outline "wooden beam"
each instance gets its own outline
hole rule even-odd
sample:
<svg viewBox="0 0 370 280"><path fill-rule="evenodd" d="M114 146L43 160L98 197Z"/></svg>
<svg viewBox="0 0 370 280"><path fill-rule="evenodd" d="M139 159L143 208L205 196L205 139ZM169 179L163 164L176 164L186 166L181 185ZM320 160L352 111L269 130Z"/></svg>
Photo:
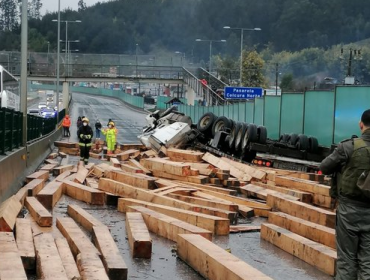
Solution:
<svg viewBox="0 0 370 280"><path fill-rule="evenodd" d="M191 187L195 187L199 189L205 190L209 190L212 191L217 192L228 195L236 195L238 191L226 189L221 187L218 187L207 185L198 184L190 182L185 183L183 182L177 182L183 185L187 185Z"/></svg>
<svg viewBox="0 0 370 280"><path fill-rule="evenodd" d="M210 241L198 235L190 234L178 234L177 253L180 258L207 279L218 280L266 280L273 280L261 272Z"/></svg>
<svg viewBox="0 0 370 280"><path fill-rule="evenodd" d="M68 279L70 280L77 279L81 279L79 271L67 241L64 237L60 237L55 239L55 243L63 265L65 271Z"/></svg>
<svg viewBox="0 0 370 280"><path fill-rule="evenodd" d="M59 147L70 148L76 148L78 147L78 143L72 142L56 141L54 143L55 147L61 148Z"/></svg>
<svg viewBox="0 0 370 280"><path fill-rule="evenodd" d="M72 172L70 171L66 171L62 173L55 178L55 181L61 182L72 174Z"/></svg>
<svg viewBox="0 0 370 280"><path fill-rule="evenodd" d="M0 280L15 280L13 279L21 280L26 280L28 279L22 263L22 261L12 232L0 232Z"/></svg>
<svg viewBox="0 0 370 280"><path fill-rule="evenodd" d="M277 210L293 216L325 226L329 227L334 228L335 224L335 213L304 203L303 202L287 200L283 197L277 194L273 195L268 195L267 200L267 205Z"/></svg>
<svg viewBox="0 0 370 280"><path fill-rule="evenodd" d="M141 214L141 213L128 212L126 215L126 220L125 222L128 241L130 247L130 251L133 258L143 258L150 259L152 252L152 240L149 233L148 229Z"/></svg>
<svg viewBox="0 0 370 280"><path fill-rule="evenodd" d="M208 230L217 235L229 235L230 220L222 218L186 210L171 207L133 199L121 198L118 202L118 211L125 212L129 211L129 207L134 206L142 206L155 211L163 214L180 220L201 228Z"/></svg>
<svg viewBox="0 0 370 280"><path fill-rule="evenodd" d="M53 169L59 165L57 164L48 164L43 166L39 169L41 170L48 171L48 172L52 172Z"/></svg>
<svg viewBox="0 0 370 280"><path fill-rule="evenodd" d="M156 179L145 175L139 174L128 173L123 171L111 171L104 177L133 186L145 189L156 189L157 187L155 183Z"/></svg>
<svg viewBox="0 0 370 280"><path fill-rule="evenodd" d="M334 229L301 219L284 213L278 212L270 212L268 219L269 223L279 226L299 235L332 248L336 250L336 244L335 229Z"/></svg>
<svg viewBox="0 0 370 280"><path fill-rule="evenodd" d="M44 163L45 162L47 164L52 164L59 165L59 162L52 159L45 159Z"/></svg>
<svg viewBox="0 0 370 280"><path fill-rule="evenodd" d="M57 167L53 169L53 174L54 176L58 176L63 173L67 171L69 171L73 169L74 167L74 165L70 164L68 165L62 165Z"/></svg>
<svg viewBox="0 0 370 280"><path fill-rule="evenodd" d="M22 260L23 266L26 270L34 270L36 263L36 258L34 245L31 224L29 220L22 218L17 218L16 223L16 241L19 253Z"/></svg>
<svg viewBox="0 0 370 280"><path fill-rule="evenodd" d="M190 170L191 168L189 164L186 164L177 162L173 162L165 159L157 158L147 158L149 159L144 159L140 160L140 163L146 168L152 171L156 171L163 172L173 175L182 176L187 176L191 175L191 171Z"/></svg>
<svg viewBox="0 0 370 280"><path fill-rule="evenodd" d="M235 222L237 218L237 213L229 211L208 207L191 204L173 199L168 197L159 195L148 191L133 187L123 183L118 182L108 179L103 178L99 180L99 189L107 192L115 194L122 197L131 198L154 203L164 205L181 209L188 210L229 219L231 223Z"/></svg>
<svg viewBox="0 0 370 280"><path fill-rule="evenodd" d="M313 195L318 194L326 196L330 196L330 187L326 185L318 184L314 182L307 180L301 179L282 176L277 176L275 179L275 183L278 185L307 192L309 192L315 194Z"/></svg>
<svg viewBox="0 0 370 280"><path fill-rule="evenodd" d="M39 179L48 180L49 178L49 172L47 171L39 171L35 172L31 174L26 177L26 183L28 183L34 179Z"/></svg>
<svg viewBox="0 0 370 280"><path fill-rule="evenodd" d="M27 195L30 196L35 196L44 188L45 184L45 180L43 179L34 179L24 186L28 190Z"/></svg>
<svg viewBox="0 0 370 280"><path fill-rule="evenodd" d="M136 173L141 174L139 173L144 173L142 169L135 167L134 167L123 162L121 162L121 170L123 170L125 172L132 173Z"/></svg>
<svg viewBox="0 0 370 280"><path fill-rule="evenodd" d="M299 198L294 196L289 195L280 193L276 191L263 188L263 187L256 186L252 184L248 184L248 185L240 187L241 192L249 197L255 197L266 201L268 193L269 194L279 194L288 200L299 201Z"/></svg>
<svg viewBox="0 0 370 280"><path fill-rule="evenodd" d="M261 238L273 244L278 247L287 252L312 265L322 271L334 277L337 256L336 251L324 245L315 242L296 234L289 231L285 229L269 223L261 224Z"/></svg>
<svg viewBox="0 0 370 280"><path fill-rule="evenodd" d="M85 180L88 175L89 171L87 168L86 169L81 161L79 165L78 164L78 169L74 181L77 183L83 184Z"/></svg>
<svg viewBox="0 0 370 280"><path fill-rule="evenodd" d="M15 225L16 219L18 215L22 208L22 204L19 202L19 198L15 196L12 196L6 200L1 204L0 205L0 232L12 232Z"/></svg>
<svg viewBox="0 0 370 280"><path fill-rule="evenodd" d="M131 211L140 212L142 215L144 220L150 231L175 242L177 242L178 234L185 233L199 234L205 238L205 239L212 240L212 232L180 220L160 213L144 207L140 206L132 206L127 210Z"/></svg>
<svg viewBox="0 0 370 280"><path fill-rule="evenodd" d="M104 193L99 190L95 189L73 182L65 180L64 179L63 184L65 194L75 199L94 205L104 205Z"/></svg>
<svg viewBox="0 0 370 280"><path fill-rule="evenodd" d="M286 194L299 198L301 202L309 203L313 202L312 201L313 196L312 193L296 190L291 189L284 187L280 187L267 184L260 182L253 182L253 186L254 185L267 189L276 191L280 193Z"/></svg>
<svg viewBox="0 0 370 280"><path fill-rule="evenodd" d="M102 225L93 227L92 238L93 242L100 252L102 256L102 261L108 275L111 280L126 280L128 275L128 269L109 230L106 226Z"/></svg>
<svg viewBox="0 0 370 280"><path fill-rule="evenodd" d="M44 207L48 209L52 209L59 200L63 194L63 190L62 183L60 182L53 181L49 183L38 193L37 198Z"/></svg>
<svg viewBox="0 0 370 280"><path fill-rule="evenodd" d="M251 232L260 232L261 226L249 225L234 225L230 226L230 233L234 233Z"/></svg>
<svg viewBox="0 0 370 280"><path fill-rule="evenodd" d="M18 192L14 195L16 198L16 200L20 202L22 206L24 205L24 201L28 194L28 189L24 187L22 187L22 188L18 190ZM1 204L0 206L1 208Z"/></svg>
<svg viewBox="0 0 370 280"><path fill-rule="evenodd" d="M110 161L114 167L120 168L121 166L121 165L120 161L116 158L110 158Z"/></svg>
<svg viewBox="0 0 370 280"><path fill-rule="evenodd" d="M184 150L172 148L168 148L170 149L167 149L167 155L170 159L174 161L187 162L202 162L202 158L204 155L204 153L196 151L188 150Z"/></svg>
<svg viewBox="0 0 370 280"><path fill-rule="evenodd" d="M34 236L35 247L37 259L37 266L36 271L39 279L49 279L68 280L68 278L61 259L56 246L54 239L51 233L42 233L44 234Z"/></svg>
<svg viewBox="0 0 370 280"><path fill-rule="evenodd" d="M129 159L127 163L129 163L127 164L136 168L138 168L144 171L143 172L143 173L148 174L152 173L151 172L151 171L147 169L138 162L137 160L133 159Z"/></svg>
<svg viewBox="0 0 370 280"><path fill-rule="evenodd" d="M146 150L146 149L145 145L141 144L142 143L138 143L136 144L121 144L120 146L120 150L124 151L131 150L140 150L138 151Z"/></svg>
<svg viewBox="0 0 370 280"><path fill-rule="evenodd" d="M31 215L39 226L44 227L51 227L52 225L52 214L34 197L27 197L25 201L25 205L29 211Z"/></svg>
<svg viewBox="0 0 370 280"><path fill-rule="evenodd" d="M67 210L67 212L71 218L89 232L92 233L93 227L96 226L103 226L103 223L102 223L97 219L79 206L77 205L69 204Z"/></svg>
<svg viewBox="0 0 370 280"><path fill-rule="evenodd" d="M251 176L254 179L261 181L266 179L267 173L262 170L256 167L250 165L235 161L231 159L224 157L222 157L222 161L223 160L234 166L240 170Z"/></svg>
<svg viewBox="0 0 370 280"><path fill-rule="evenodd" d="M83 279L102 280L107 280L109 279L105 271L104 265L100 259L100 253L97 248L93 245L89 239L82 231L72 218L57 218L56 222L56 226L67 240L73 254L76 259L79 271Z"/></svg>
<svg viewBox="0 0 370 280"><path fill-rule="evenodd" d="M127 150L121 153L117 154L117 159L120 161L125 161L131 158L131 157L134 158L140 155L140 151L135 149L130 149L128 150Z"/></svg>
<svg viewBox="0 0 370 280"><path fill-rule="evenodd" d="M184 176L175 175L168 173L160 171L153 171L153 176L163 178L181 181L185 182L189 182L199 184L205 184L209 183L209 178L210 177L201 175L195 176L182 175ZM190 170L189 168L189 172L190 174Z"/></svg>

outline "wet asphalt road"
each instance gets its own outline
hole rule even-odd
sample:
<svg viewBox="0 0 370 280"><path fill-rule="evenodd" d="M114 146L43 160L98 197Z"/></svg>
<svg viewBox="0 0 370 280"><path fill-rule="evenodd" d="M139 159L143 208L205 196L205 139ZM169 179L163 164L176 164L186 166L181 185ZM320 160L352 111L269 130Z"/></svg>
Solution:
<svg viewBox="0 0 370 280"><path fill-rule="evenodd" d="M125 215L117 211L115 207L107 206L98 207L89 205L65 196L64 195L54 209L52 216L56 217L66 215L66 206L71 203L78 204L109 227L129 270L129 279L168 280L194 280L205 279L179 259L173 251L175 243L151 233L153 241L153 252L151 260L132 259L130 255L125 226ZM231 234L226 237L214 237L212 241L225 249L230 249L233 254L272 278L276 280L329 280L333 278L323 273L304 262L269 243L261 240L259 233L241 233L239 234ZM70 141L77 141L76 130L76 124L77 116L87 115L93 127L95 118L100 119L104 126L110 117L115 121L119 130L118 143L138 143L137 135L141 132L142 127L146 124L145 119L146 114L129 108L119 101L107 98L73 93L73 105L71 109L72 125ZM261 217L250 220L244 220L239 222L256 224L257 225L264 221ZM74 164L78 163L78 158L70 155L70 163ZM98 164L99 160L92 159L90 161Z"/></svg>

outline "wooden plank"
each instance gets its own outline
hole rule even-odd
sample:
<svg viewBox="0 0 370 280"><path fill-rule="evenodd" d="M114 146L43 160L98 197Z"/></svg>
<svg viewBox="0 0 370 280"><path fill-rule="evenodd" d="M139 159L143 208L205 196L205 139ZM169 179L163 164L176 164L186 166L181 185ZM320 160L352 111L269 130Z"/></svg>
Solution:
<svg viewBox="0 0 370 280"><path fill-rule="evenodd" d="M252 232L260 232L261 226L249 225L231 225L230 228L230 233L235 233Z"/></svg>
<svg viewBox="0 0 370 280"><path fill-rule="evenodd" d="M133 159L129 159L127 163L129 163L127 164L136 168L138 168L144 171L143 172L143 173L148 174L152 173L151 172L151 171L147 169L138 162L137 160Z"/></svg>
<svg viewBox="0 0 370 280"><path fill-rule="evenodd" d="M17 193L15 194L16 200L20 202L22 206L24 205L24 201L28 194L28 189L24 187L20 188L22 189L19 189ZM1 204L0 206L1 208ZM1 213L0 215L1 217Z"/></svg>
<svg viewBox="0 0 370 280"><path fill-rule="evenodd" d="M235 167L249 175L254 179L259 180L265 180L267 173L262 170L253 166L235 161L231 159L224 157L222 157L222 159L230 164Z"/></svg>
<svg viewBox="0 0 370 280"><path fill-rule="evenodd" d="M138 156L139 154L140 156L140 151L135 149L129 149L131 150L127 150L121 153L117 154L117 159L120 161L125 161L132 157L134 158Z"/></svg>
<svg viewBox="0 0 370 280"><path fill-rule="evenodd" d="M130 247L130 251L133 258L143 258L150 259L152 252L152 240L149 233L148 229L145 223L141 213L128 212L126 215L126 220L125 222L128 241Z"/></svg>
<svg viewBox="0 0 370 280"><path fill-rule="evenodd" d="M140 163L146 168L152 171L160 172L164 172L168 174L179 176L187 176L191 175L191 171L190 170L191 168L189 164L186 164L177 162L173 162L165 159L157 158L147 158L149 159L144 159L140 160Z"/></svg>
<svg viewBox="0 0 370 280"><path fill-rule="evenodd" d="M28 190L27 193L28 196L35 196L44 188L45 184L45 180L43 179L34 179L24 186Z"/></svg>
<svg viewBox="0 0 370 280"><path fill-rule="evenodd" d="M232 203L228 201L213 201L206 199L196 197L188 196L173 194L168 194L169 197L179 200L189 203L194 204L201 205L214 208L222 209L230 211L238 212L239 208L237 204Z"/></svg>
<svg viewBox="0 0 370 280"><path fill-rule="evenodd" d="M53 181L49 183L38 193L37 198L44 207L48 209L52 209L59 200L63 194L63 190L62 183L60 182Z"/></svg>
<svg viewBox="0 0 370 280"><path fill-rule="evenodd" d="M67 156L67 154L63 152L59 149L59 156L62 158L66 158ZM72 148L72 150L76 150L76 148Z"/></svg>
<svg viewBox="0 0 370 280"><path fill-rule="evenodd" d="M186 210L161 205L148 202L144 202L139 200L125 198L121 198L118 202L118 211L125 212L129 211L129 207L134 206L142 206L152 210L163 214L180 220L201 228L208 230L217 235L229 235L230 220L223 218L213 216Z"/></svg>
<svg viewBox="0 0 370 280"><path fill-rule="evenodd" d="M195 176L183 176L175 175L168 173L160 171L154 171L152 172L155 177L157 177L175 180L186 182L190 182L200 184L205 184L209 182L209 177L201 175Z"/></svg>
<svg viewBox="0 0 370 280"><path fill-rule="evenodd" d="M254 185L265 188L266 189L273 190L281 193L286 194L297 197L299 198L301 202L310 203L312 202L312 197L313 197L312 193L300 191L298 190L294 190L283 187L274 186L260 182L253 182L253 186Z"/></svg>
<svg viewBox="0 0 370 280"><path fill-rule="evenodd" d="M144 145L140 143L135 144L137 143L133 144L121 144L120 146L120 150L122 151L133 150L137 150L141 151L146 150L146 149L145 145Z"/></svg>
<svg viewBox="0 0 370 280"><path fill-rule="evenodd" d="M336 250L336 244L335 229L334 229L301 219L284 213L278 212L270 212L268 219L269 223L279 226L299 235L332 248Z"/></svg>
<svg viewBox="0 0 370 280"><path fill-rule="evenodd" d="M329 196L322 195L318 194L314 194L313 197L312 204L314 204L314 205L330 209L331 208L332 208L334 204L333 199Z"/></svg>
<svg viewBox="0 0 370 280"><path fill-rule="evenodd" d="M61 147L57 150L59 151L59 155L63 158L65 158L68 156L66 155L77 156L79 154L80 150L79 148L69 148Z"/></svg>
<svg viewBox="0 0 370 280"><path fill-rule="evenodd" d="M93 227L96 226L103 226L103 223L102 223L97 219L90 214L79 206L77 205L69 204L67 210L67 212L71 218L89 232L92 233Z"/></svg>
<svg viewBox="0 0 370 280"><path fill-rule="evenodd" d="M45 159L44 163L45 162L47 164L52 164L59 165L59 162L52 159Z"/></svg>
<svg viewBox="0 0 370 280"><path fill-rule="evenodd" d="M6 200L1 204L0 205L0 232L12 232L15 225L16 219L18 215L22 208L22 204L19 202L19 198L16 196L12 196Z"/></svg>
<svg viewBox="0 0 370 280"><path fill-rule="evenodd" d="M48 180L49 178L49 173L50 172L46 171L41 170L43 171L38 171L31 174L26 177L26 183L28 183L34 179L39 179Z"/></svg>
<svg viewBox="0 0 370 280"><path fill-rule="evenodd" d="M287 200L283 197L277 194L273 195L268 195L267 200L267 204L274 209L299 218L319 224L327 227L334 228L335 224L335 213L304 203L303 202Z"/></svg>
<svg viewBox="0 0 370 280"><path fill-rule="evenodd" d="M124 261L112 236L107 227L103 225L99 226L93 226L92 238L93 242L100 252L102 256L102 261L108 275L111 280L126 280L128 275L128 270L127 266Z"/></svg>
<svg viewBox="0 0 370 280"><path fill-rule="evenodd" d="M279 194L283 197L289 200L298 201L299 201L299 198L294 196L289 195L280 193L279 192L263 188L263 187L256 186L252 184L248 184L248 185L240 187L241 192L249 197L255 197L266 201L268 193L269 194Z"/></svg>
<svg viewBox="0 0 370 280"><path fill-rule="evenodd" d="M51 153L48 155L48 159L54 159L58 157L58 153Z"/></svg>
<svg viewBox="0 0 370 280"><path fill-rule="evenodd" d="M176 242L179 234L186 233L198 234L208 240L212 240L212 232L196 226L190 224L181 220L165 215L153 210L140 206L131 206L128 210L129 212L133 211L141 213L146 224L151 232L153 232L163 237Z"/></svg>
<svg viewBox="0 0 370 280"><path fill-rule="evenodd" d="M55 181L61 182L72 174L72 172L70 171L66 171L62 173L55 178Z"/></svg>
<svg viewBox="0 0 370 280"><path fill-rule="evenodd" d="M68 278L54 240L54 238L51 233L42 233L44 234L34 236L35 247L37 259L37 266L36 271L39 279L62 280L68 280Z"/></svg>
<svg viewBox="0 0 370 280"><path fill-rule="evenodd" d="M289 231L285 229L269 223L261 224L261 238L273 244L278 247L287 252L312 265L322 271L334 277L337 256L336 251L326 246L310 240Z"/></svg>
<svg viewBox="0 0 370 280"><path fill-rule="evenodd" d="M104 193L96 189L91 188L77 183L65 180L63 182L64 191L65 195L67 195L75 199L94 205L104 205Z"/></svg>
<svg viewBox="0 0 370 280"><path fill-rule="evenodd" d="M44 227L51 227L52 225L52 216L50 212L34 197L27 197L25 201L25 205L29 211L31 215L39 226Z"/></svg>
<svg viewBox="0 0 370 280"><path fill-rule="evenodd" d="M180 258L194 269L200 273L204 278L214 280L273 280L256 269L210 241L198 235L190 234L178 234L177 253Z"/></svg>
<svg viewBox="0 0 370 280"><path fill-rule="evenodd" d="M72 142L56 141L54 141L54 146L60 148L60 147L69 148L74 148L78 147L78 143Z"/></svg>
<svg viewBox="0 0 370 280"><path fill-rule="evenodd" d="M12 232L0 232L0 280L27 280L26 272L25 272L20 255Z"/></svg>
<svg viewBox="0 0 370 280"><path fill-rule="evenodd" d="M181 209L188 210L229 219L231 223L235 222L237 218L237 213L225 210L202 206L191 204L173 199L168 197L159 195L145 190L133 187L123 183L118 182L108 179L103 178L99 180L99 189L122 197L131 198L154 203L168 206Z"/></svg>
<svg viewBox="0 0 370 280"><path fill-rule="evenodd" d="M68 165L62 165L57 167L53 169L53 174L54 176L58 176L66 171L69 171L73 169L74 167L74 165L70 164Z"/></svg>
<svg viewBox="0 0 370 280"><path fill-rule="evenodd" d="M252 176L238 169L233 165L232 165L225 161L209 153L207 153L203 156L203 160L221 169L226 169L230 170L230 175L240 180L249 182L252 180Z"/></svg>
<svg viewBox="0 0 370 280"><path fill-rule="evenodd" d="M152 177L146 176L139 174L128 173L123 171L110 171L105 177L113 180L144 189L156 189L157 187L155 183L156 179Z"/></svg>
<svg viewBox="0 0 370 280"><path fill-rule="evenodd" d="M276 176L275 181L276 185L278 185L307 192L309 192L315 194L313 195L318 194L331 197L330 196L330 187L326 185L318 184L314 182L307 180L282 176Z"/></svg>
<svg viewBox="0 0 370 280"><path fill-rule="evenodd" d="M44 170L50 172L52 172L53 169L59 165L57 164L48 164L43 166L39 169L42 170Z"/></svg>
<svg viewBox="0 0 370 280"><path fill-rule="evenodd" d="M235 195L238 193L234 190L231 190L220 187L218 187L207 185L198 184L190 182L185 183L181 182L177 182L183 185L188 185L192 187L195 187L199 189L209 190L212 191L217 192L228 195Z"/></svg>
<svg viewBox="0 0 370 280"><path fill-rule="evenodd" d="M132 166L124 163L122 161L121 163L121 169L126 172L131 173L144 173L142 169L135 167Z"/></svg>
<svg viewBox="0 0 370 280"><path fill-rule="evenodd" d="M78 168L76 176L74 180L77 183L83 184L89 172L90 171L86 168L84 166L82 162L79 163Z"/></svg>
<svg viewBox="0 0 370 280"><path fill-rule="evenodd" d="M204 155L204 153L196 151L190 150L184 150L172 148L168 148L170 149L167 149L167 155L170 159L175 161L192 162L202 162L202 158Z"/></svg>
<svg viewBox="0 0 370 280"><path fill-rule="evenodd" d="M85 165L85 168L89 170L89 171L92 170L95 165L95 163L90 163L92 162L88 163L89 164Z"/></svg>
<svg viewBox="0 0 370 280"><path fill-rule="evenodd" d="M17 218L16 223L16 241L19 253L22 260L23 266L26 270L34 270L36 263L36 257L32 233L31 224L29 220L21 218Z"/></svg>
<svg viewBox="0 0 370 280"><path fill-rule="evenodd" d="M71 251L68 244L67 240L63 237L61 237L55 239L55 243L63 265L65 271L68 279L70 280L77 279L75 280L81 279L78 269Z"/></svg>
<svg viewBox="0 0 370 280"><path fill-rule="evenodd" d="M114 167L116 167L120 168L121 166L121 165L120 161L116 158L110 158L110 161Z"/></svg>
<svg viewBox="0 0 370 280"><path fill-rule="evenodd" d="M100 259L100 253L97 249L91 242L88 237L84 234L77 224L71 218L65 217L67 218L57 218L56 223L57 227L66 239L76 260L78 267L80 273L83 279L102 280L107 280L109 279L105 271L104 265Z"/></svg>
<svg viewBox="0 0 370 280"><path fill-rule="evenodd" d="M96 189L98 189L98 181L94 178L88 178L90 177L86 178L86 185L89 187Z"/></svg>

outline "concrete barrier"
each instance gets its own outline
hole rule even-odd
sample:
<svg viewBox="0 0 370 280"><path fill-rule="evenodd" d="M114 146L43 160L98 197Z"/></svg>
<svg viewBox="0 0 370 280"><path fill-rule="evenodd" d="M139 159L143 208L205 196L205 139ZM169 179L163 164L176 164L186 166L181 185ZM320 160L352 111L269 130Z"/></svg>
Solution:
<svg viewBox="0 0 370 280"><path fill-rule="evenodd" d="M0 203L2 202L18 191L23 185L25 177L34 172L37 167L43 162L46 157L52 150L54 141L61 137L62 130L58 129L47 136L13 152L0 160Z"/></svg>

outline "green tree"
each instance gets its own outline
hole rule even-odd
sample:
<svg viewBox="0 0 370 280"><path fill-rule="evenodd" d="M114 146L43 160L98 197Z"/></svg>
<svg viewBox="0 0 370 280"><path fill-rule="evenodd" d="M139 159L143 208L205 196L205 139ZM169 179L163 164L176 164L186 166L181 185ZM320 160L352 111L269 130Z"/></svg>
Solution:
<svg viewBox="0 0 370 280"><path fill-rule="evenodd" d="M242 65L243 69L242 74L242 86L255 87L266 87L266 82L263 70L265 62L264 61L259 55L257 51L253 51L247 52L248 51L243 51L243 61Z"/></svg>
<svg viewBox="0 0 370 280"><path fill-rule="evenodd" d="M31 18L36 19L40 19L41 17L40 11L42 6L41 0L32 0L28 2L28 16Z"/></svg>
<svg viewBox="0 0 370 280"><path fill-rule="evenodd" d="M290 91L294 89L293 76L292 74L284 74L281 80L280 86L281 90L285 92L286 91Z"/></svg>
<svg viewBox="0 0 370 280"><path fill-rule="evenodd" d="M79 12L83 11L87 9L86 2L85 4L84 0L79 0L78 3L78 10Z"/></svg>
<svg viewBox="0 0 370 280"><path fill-rule="evenodd" d="M0 18L2 30L7 31L11 31L17 27L18 25L18 20L17 15L18 17L17 5L17 1L15 0L1 0L0 3L0 12L1 16Z"/></svg>
<svg viewBox="0 0 370 280"><path fill-rule="evenodd" d="M220 56L216 56L214 60L214 64L216 67L221 80L226 83L228 84L232 84L234 80L238 79L238 61L234 58L230 56L227 56L223 58Z"/></svg>

